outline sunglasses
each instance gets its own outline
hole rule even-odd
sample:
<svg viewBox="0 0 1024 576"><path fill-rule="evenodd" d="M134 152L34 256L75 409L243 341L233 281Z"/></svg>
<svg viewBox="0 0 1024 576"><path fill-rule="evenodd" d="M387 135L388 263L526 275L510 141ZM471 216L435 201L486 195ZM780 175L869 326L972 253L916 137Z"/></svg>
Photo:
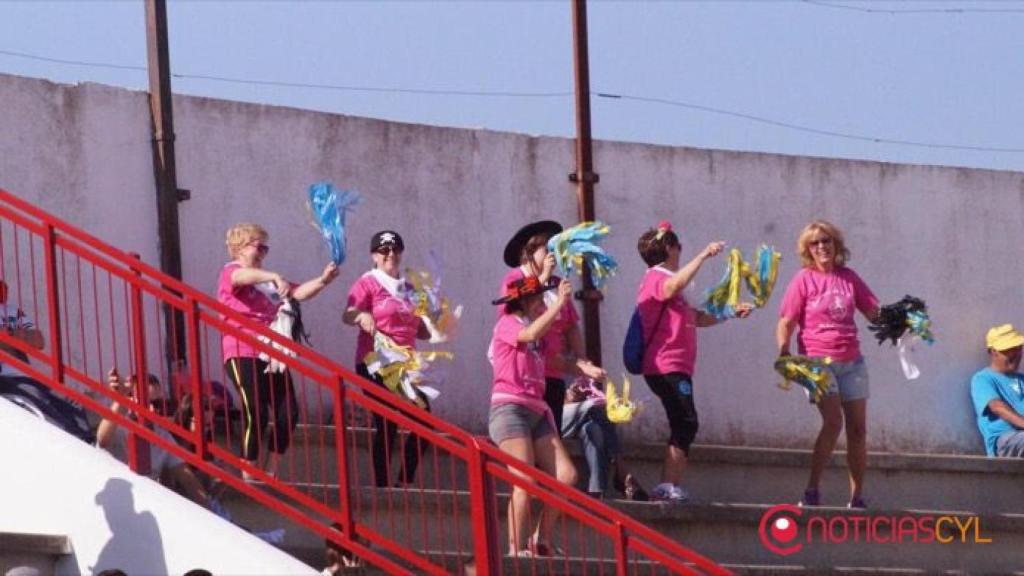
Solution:
<svg viewBox="0 0 1024 576"><path fill-rule="evenodd" d="M264 255L268 253L270 249L269 245L256 241L248 243L248 245L255 247L259 254Z"/></svg>
<svg viewBox="0 0 1024 576"><path fill-rule="evenodd" d="M387 255L392 253L401 254L403 250L393 246L388 245L380 247L375 252L382 255Z"/></svg>
<svg viewBox="0 0 1024 576"><path fill-rule="evenodd" d="M830 246L833 242L832 238L823 238L825 239L815 240L808 243L809 247L824 246Z"/></svg>

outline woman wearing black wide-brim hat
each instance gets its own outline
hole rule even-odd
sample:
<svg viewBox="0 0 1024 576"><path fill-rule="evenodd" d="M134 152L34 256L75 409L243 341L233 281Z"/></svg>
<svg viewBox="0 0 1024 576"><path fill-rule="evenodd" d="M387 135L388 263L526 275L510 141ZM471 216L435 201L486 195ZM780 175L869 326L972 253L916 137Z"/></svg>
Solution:
<svg viewBox="0 0 1024 576"><path fill-rule="evenodd" d="M543 338L545 365L545 401L551 409L556 423L561 423L566 391L565 375L581 375L597 380L604 380L606 372L586 358L579 326L579 316L571 300L561 310L554 323ZM561 279L553 274L556 258L546 250L548 239L564 230L559 223L551 220L543 220L528 224L519 229L507 243L503 253L504 263L512 269L502 279L499 294L503 294L509 284L527 277L537 277L542 284L557 284ZM554 293L546 292L545 305L553 305Z"/></svg>

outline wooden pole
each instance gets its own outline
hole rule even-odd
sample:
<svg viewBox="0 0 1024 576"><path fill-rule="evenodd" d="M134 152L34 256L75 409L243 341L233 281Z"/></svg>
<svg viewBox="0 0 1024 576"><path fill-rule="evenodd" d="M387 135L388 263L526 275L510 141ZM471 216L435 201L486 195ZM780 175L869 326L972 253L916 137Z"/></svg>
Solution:
<svg viewBox="0 0 1024 576"><path fill-rule="evenodd" d="M594 186L599 180L598 175L593 171L590 108L589 71L586 0L571 0L573 8L574 56L576 120L577 133L576 144L576 172L570 175L570 181L577 183L578 216L581 222L595 220ZM588 358L599 365L601 364L601 342L599 305L604 296L594 286L588 270L584 270L583 289L576 296L583 301L583 316L585 347Z"/></svg>
<svg viewBox="0 0 1024 576"><path fill-rule="evenodd" d="M156 184L160 267L164 273L177 279L182 279L178 202L188 197L177 189L172 98L169 58L166 0L145 0L145 8L148 65L153 142L154 175ZM167 335L165 339L168 374L173 374L186 356L184 315L165 304L163 308Z"/></svg>

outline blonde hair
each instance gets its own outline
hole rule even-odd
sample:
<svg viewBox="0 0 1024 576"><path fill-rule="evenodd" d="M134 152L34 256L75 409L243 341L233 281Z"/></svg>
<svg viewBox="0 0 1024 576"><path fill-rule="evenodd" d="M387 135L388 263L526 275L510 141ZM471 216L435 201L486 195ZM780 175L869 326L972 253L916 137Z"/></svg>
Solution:
<svg viewBox="0 0 1024 576"><path fill-rule="evenodd" d="M833 224L825 220L814 220L802 230L797 243L797 253L800 257L803 266L807 268L813 268L815 264L810 252L810 245L811 237L817 233L824 233L833 241L834 257L836 267L843 267L850 258L850 252L846 246L842 232Z"/></svg>
<svg viewBox="0 0 1024 576"><path fill-rule="evenodd" d="M239 251L247 244L255 240L265 242L269 237L268 233L260 225L249 223L240 223L228 229L226 235L225 241L229 255L232 259L236 258Z"/></svg>

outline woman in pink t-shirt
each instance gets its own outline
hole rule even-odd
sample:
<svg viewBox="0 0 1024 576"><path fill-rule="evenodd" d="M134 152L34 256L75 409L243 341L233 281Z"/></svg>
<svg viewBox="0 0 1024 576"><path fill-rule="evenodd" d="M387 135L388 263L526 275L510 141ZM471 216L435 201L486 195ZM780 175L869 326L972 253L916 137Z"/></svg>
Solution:
<svg viewBox="0 0 1024 576"><path fill-rule="evenodd" d="M579 316L571 300L564 306L545 336L545 378L544 399L550 408L556 423L561 426L566 390L566 375L581 375L597 380L604 380L606 372L586 358L579 326ZM522 227L508 242L503 253L504 262L512 269L502 279L499 294L512 282L527 277L537 277L543 285L552 284L556 286L561 279L553 273L555 266L555 257L547 251L548 239L562 231L562 225L553 221L538 221ZM545 295L545 304L550 305L556 297L550 292Z"/></svg>
<svg viewBox="0 0 1024 576"><path fill-rule="evenodd" d="M712 242L686 264L681 266L681 245L669 222L663 222L641 235L637 249L648 267L638 291L637 302L645 343L642 369L645 381L664 406L670 428L670 433L660 483L653 490L652 499L680 502L689 498L681 484L690 448L698 429L698 419L694 401L692 380L696 355L696 328L711 326L719 322L715 317L695 309L686 301L683 292L706 260L719 254L724 248L723 242ZM736 307L737 317L747 317L752 307L748 304L742 303Z"/></svg>
<svg viewBox="0 0 1024 576"><path fill-rule="evenodd" d="M818 220L807 225L800 234L797 247L803 267L789 283L780 308L780 318L777 328L777 341L780 355L790 355L790 339L798 326L798 353L814 357L829 357L833 360L829 367L834 378L830 389L817 405L823 421L813 451L810 475L801 505L820 505L819 487L821 474L834 449L845 420L848 462L851 492L849 508L865 508L862 492L866 460L866 402L869 395L868 374L860 352L854 313L859 311L870 320L877 316L879 309L877 298L855 272L845 265L850 256L840 230L828 221Z"/></svg>
<svg viewBox="0 0 1024 576"><path fill-rule="evenodd" d="M251 466L257 467L261 441L270 451L265 470L272 476L276 475L280 457L288 448L291 436L298 419L298 408L289 372L268 372L268 362L260 359L258 351L247 342L225 333L222 338L222 353L227 374L239 394L243 408L244 430L242 436L242 454ZM284 299L290 298L300 301L314 297L338 275L338 267L333 263L328 264L319 276L294 287L278 273L263 269L263 261L269 251L267 231L255 224L239 224L227 230L226 245L231 261L222 268L218 283L217 296L219 301L257 324L268 326L273 322ZM266 431L272 421L274 433L268 438ZM250 473L243 471L243 478L250 479Z"/></svg>
<svg viewBox="0 0 1024 576"><path fill-rule="evenodd" d="M495 305L503 305L504 313L498 317L490 347L494 375L489 420L489 435L502 451L557 478L562 483L573 485L576 480L576 470L562 443L550 408L544 400L546 334L555 323L562 309L568 304L572 291L571 284L564 280L559 284L556 299L545 305L543 294L553 286L541 283L535 275L509 282L502 298L494 301ZM552 546L550 537L558 515L557 509L544 508L532 538L528 538L530 511L529 495L522 489L514 487L508 515L510 555L561 556L561 551Z"/></svg>
<svg viewBox="0 0 1024 576"><path fill-rule="evenodd" d="M415 306L411 300L412 286L401 276L401 264L405 241L396 231L384 230L372 235L370 246L373 268L359 278L350 290L342 322L359 328L355 357L356 370L358 374L384 387L382 379L369 375L365 358L373 349L373 336L378 330L399 345L415 348L416 339L429 339L429 332L419 316L415 315ZM392 449L398 430L397 424L374 413L373 420L375 432L372 450L375 485L382 487L390 486L390 464ZM417 436L409 434L402 452L403 460L398 482L409 485L414 479L421 451L426 447ZM420 402L426 410L430 410L429 398L418 392Z"/></svg>

